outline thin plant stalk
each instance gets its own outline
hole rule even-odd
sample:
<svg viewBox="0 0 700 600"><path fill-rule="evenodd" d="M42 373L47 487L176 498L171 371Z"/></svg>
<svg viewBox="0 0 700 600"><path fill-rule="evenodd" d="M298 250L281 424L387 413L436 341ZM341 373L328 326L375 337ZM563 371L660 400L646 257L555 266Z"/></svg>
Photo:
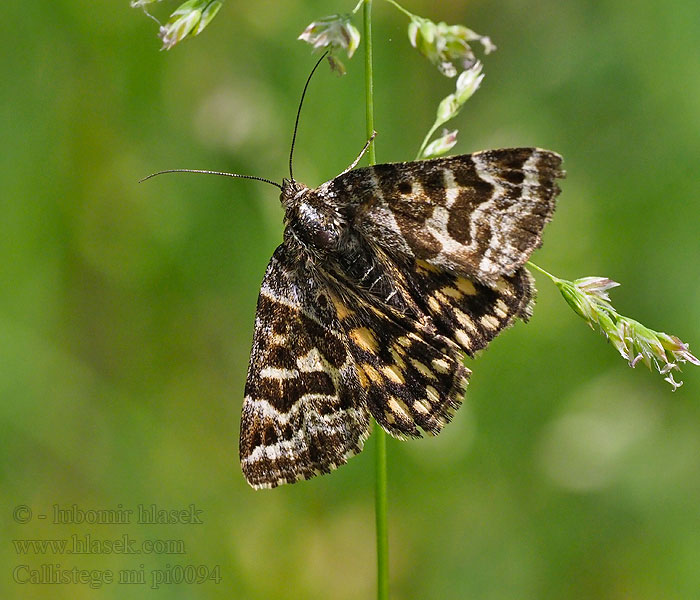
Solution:
<svg viewBox="0 0 700 600"><path fill-rule="evenodd" d="M443 123L436 121L428 132L423 141L421 145L415 160L420 160L423 155L423 153L430 140L434 134Z"/></svg>
<svg viewBox="0 0 700 600"><path fill-rule="evenodd" d="M528 260L527 265L550 278L550 279L554 280L556 276L554 276L550 273L533 262Z"/></svg>
<svg viewBox="0 0 700 600"><path fill-rule="evenodd" d="M386 434L379 424L375 422L374 427L375 449L375 508L376 530L377 572L377 600L388 600L389 596L388 537L387 514L387 470L386 447ZM363 13L365 60L366 135L368 139L374 134L373 89L372 40L371 18L372 0L364 0ZM368 156L369 164L373 166L376 162L375 142L369 146Z"/></svg>
<svg viewBox="0 0 700 600"><path fill-rule="evenodd" d="M374 134L373 81L372 42L371 14L372 4L372 0L364 0L363 23L364 29L365 63L365 90L366 112L366 135L368 139ZM376 141L373 141L368 150L368 158L370 166L376 164Z"/></svg>
<svg viewBox="0 0 700 600"><path fill-rule="evenodd" d="M377 569L377 600L388 600L389 596L388 538L387 513L387 468L386 441L387 435L379 424L375 420L374 425L375 447L375 503L376 525Z"/></svg>

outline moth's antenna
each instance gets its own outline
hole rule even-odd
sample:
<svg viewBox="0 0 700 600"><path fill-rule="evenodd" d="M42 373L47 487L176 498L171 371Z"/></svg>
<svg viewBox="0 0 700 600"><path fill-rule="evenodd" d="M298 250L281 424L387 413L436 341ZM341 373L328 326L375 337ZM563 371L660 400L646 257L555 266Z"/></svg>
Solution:
<svg viewBox="0 0 700 600"><path fill-rule="evenodd" d="M282 186L275 182L265 178L254 176L207 170L185 169L170 169L157 172L149 175L138 181L140 183L156 176L168 173L176 173L181 172L190 173L207 174L239 178L250 179L264 182L275 186L282 190Z"/></svg>
<svg viewBox="0 0 700 600"><path fill-rule="evenodd" d="M296 117L290 152L289 163L290 180L295 182L293 175L292 162L295 143L300 116L301 111L305 95L311 79L319 65L328 54L327 50L317 62L313 68L306 81L301 97Z"/></svg>

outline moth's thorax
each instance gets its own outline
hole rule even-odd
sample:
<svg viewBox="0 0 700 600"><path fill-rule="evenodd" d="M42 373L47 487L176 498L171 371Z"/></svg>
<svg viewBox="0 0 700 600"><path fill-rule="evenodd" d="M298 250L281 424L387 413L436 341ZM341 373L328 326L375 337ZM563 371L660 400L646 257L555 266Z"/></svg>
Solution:
<svg viewBox="0 0 700 600"><path fill-rule="evenodd" d="M323 195L297 182L284 180L280 199L285 209L285 222L286 236L290 233L311 251L324 253L333 251L339 248L347 227L346 221L338 212L336 207Z"/></svg>

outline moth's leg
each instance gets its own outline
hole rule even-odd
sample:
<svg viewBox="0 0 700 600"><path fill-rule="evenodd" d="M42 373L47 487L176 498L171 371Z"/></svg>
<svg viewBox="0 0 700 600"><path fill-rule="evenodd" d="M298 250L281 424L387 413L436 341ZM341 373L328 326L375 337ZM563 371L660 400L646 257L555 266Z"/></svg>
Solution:
<svg viewBox="0 0 700 600"><path fill-rule="evenodd" d="M355 168L369 148L370 145L376 136L378 132L374 131L373 132L360 153L350 166L343 171L340 175L343 175Z"/></svg>

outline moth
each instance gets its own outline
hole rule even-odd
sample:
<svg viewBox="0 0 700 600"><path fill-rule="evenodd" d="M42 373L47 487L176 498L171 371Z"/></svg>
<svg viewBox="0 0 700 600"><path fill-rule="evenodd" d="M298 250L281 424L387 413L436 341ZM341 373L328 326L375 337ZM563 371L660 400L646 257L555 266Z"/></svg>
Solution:
<svg viewBox="0 0 700 600"><path fill-rule="evenodd" d="M471 371L462 364L465 355L472 356L516 318L528 320L535 289L524 263L540 244L543 227L551 219L559 189L556 180L562 176L560 155L537 147L485 150L473 154L352 169L314 189L291 179L282 182L280 199L285 211L284 241L275 251L265 273L259 297L240 428L240 456L243 473L253 488L273 487L331 471L361 451L370 430L370 415L390 434L400 439L438 434L461 403Z"/></svg>
<svg viewBox="0 0 700 600"><path fill-rule="evenodd" d="M269 488L330 472L361 451L370 431L370 416L392 436L402 439L438 434L460 406L471 371L463 364L464 356L473 356L516 319L529 319L535 290L533 279L524 266L533 251L541 245L543 227L552 217L559 188L556 180L564 176L559 154L538 148L495 149L453 157L355 168L373 138L347 170L313 190L293 178L292 158L303 98L320 59L307 79L297 113L290 155L290 177L280 184L260 177L208 171L194 171L260 180L278 187L285 212L283 241L272 256L263 279L258 302L240 426L240 461L245 478L253 488Z"/></svg>

